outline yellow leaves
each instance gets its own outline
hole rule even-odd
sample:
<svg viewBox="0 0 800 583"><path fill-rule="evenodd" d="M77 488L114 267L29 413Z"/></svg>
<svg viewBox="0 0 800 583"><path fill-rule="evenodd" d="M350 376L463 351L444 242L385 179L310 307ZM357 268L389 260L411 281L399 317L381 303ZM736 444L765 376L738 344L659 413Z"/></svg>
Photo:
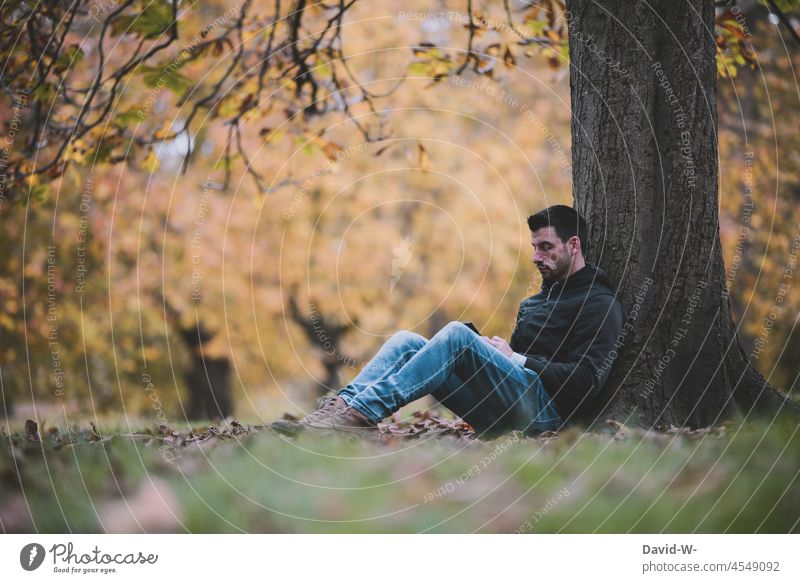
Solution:
<svg viewBox="0 0 800 583"><path fill-rule="evenodd" d="M715 40L717 47L717 57L716 62L718 75L722 78L737 77L737 67L754 62L755 56L750 41L749 32L745 31L742 24L730 10L726 10L715 18Z"/></svg>
<svg viewBox="0 0 800 583"><path fill-rule="evenodd" d="M252 29L243 31L242 35L244 44L246 44L250 41L254 39L258 42L262 34L261 29L257 27Z"/></svg>
<svg viewBox="0 0 800 583"><path fill-rule="evenodd" d="M324 139L321 134L313 134L307 131L302 133L302 137L298 136L296 139L298 146L302 147L304 152L308 155L312 155L315 149L319 149L328 160L335 162L339 159L344 150L340 145L332 141Z"/></svg>
<svg viewBox="0 0 800 583"><path fill-rule="evenodd" d="M246 94L253 94L257 91L259 86L259 82L258 77L254 75L246 79L239 87L240 91Z"/></svg>
<svg viewBox="0 0 800 583"><path fill-rule="evenodd" d="M432 167L430 156L426 148L425 149L421 142L418 142L418 156L419 168L424 172L430 171Z"/></svg>
<svg viewBox="0 0 800 583"><path fill-rule="evenodd" d="M287 26L284 19L278 19L270 24L265 26L260 29L263 36L263 41L269 42L270 37L278 38L282 35L286 34L285 30Z"/></svg>
<svg viewBox="0 0 800 583"><path fill-rule="evenodd" d="M254 209L259 210L262 208L264 203L266 202L267 194L261 191L257 191L252 197L252 204Z"/></svg>
<svg viewBox="0 0 800 583"><path fill-rule="evenodd" d="M730 78L735 78L737 75L737 70L735 64L728 61L726 58L719 53L716 56L716 64L717 74L721 79Z"/></svg>
<svg viewBox="0 0 800 583"><path fill-rule="evenodd" d="M216 105L213 112L218 116L224 119L233 119L245 112L253 111L253 116L257 111L258 107L252 107L252 103L256 96L259 84L257 76L252 76L239 84L225 95Z"/></svg>
<svg viewBox="0 0 800 583"><path fill-rule="evenodd" d="M86 153L88 150L88 144L84 141L80 139L75 139L70 142L65 150L64 157L64 162L74 162L78 164L84 164L86 160Z"/></svg>
<svg viewBox="0 0 800 583"><path fill-rule="evenodd" d="M151 173L153 173L157 171L160 165L158 157L153 149L151 149L142 161L141 166L143 169Z"/></svg>
<svg viewBox="0 0 800 583"><path fill-rule="evenodd" d="M159 129L155 131L153 135L155 139L160 140L164 140L168 139L173 136L174 132L172 128L172 120L167 118L162 124Z"/></svg>
<svg viewBox="0 0 800 583"><path fill-rule="evenodd" d="M314 73L320 77L327 79L332 78L333 72L330 62L322 61L314 68Z"/></svg>
<svg viewBox="0 0 800 583"><path fill-rule="evenodd" d="M9 309L7 309L0 313L0 329L9 331L14 330L17 324L16 318L12 317ZM9 348L6 354L7 362L13 360L14 354L13 349Z"/></svg>
<svg viewBox="0 0 800 583"><path fill-rule="evenodd" d="M224 119L234 119L240 110L240 100L236 94L229 94L220 101L219 101L215 109L216 115Z"/></svg>
<svg viewBox="0 0 800 583"><path fill-rule="evenodd" d="M516 59L509 46L506 44L505 50L503 54L503 59L505 64L508 68L513 69L516 65Z"/></svg>
<svg viewBox="0 0 800 583"><path fill-rule="evenodd" d="M543 0L537 3L533 3L523 19L522 32L530 38L534 38L541 41L548 41L554 46L565 45L567 41L567 18L565 4L560 0Z"/></svg>
<svg viewBox="0 0 800 583"><path fill-rule="evenodd" d="M417 163L418 168L424 172L432 171L433 167L431 160L430 154L420 141L417 141L416 156L416 160L414 160L414 154L412 149L405 149L405 155L410 164ZM389 149L393 147L397 143L391 143L388 145L382 147L374 153L375 158L380 156Z"/></svg>
<svg viewBox="0 0 800 583"><path fill-rule="evenodd" d="M568 60L564 60L564 54L560 51L550 47L544 47L541 51L547 62L550 67L555 70L559 69L562 65L566 65L568 62Z"/></svg>
<svg viewBox="0 0 800 583"><path fill-rule="evenodd" d="M240 158L240 154L233 154L229 156L220 156L218 160L215 163L213 167L216 170L223 170L226 172L230 172L233 167L233 162Z"/></svg>
<svg viewBox="0 0 800 583"><path fill-rule="evenodd" d="M421 43L419 46L412 49L416 60L412 62L409 68L409 74L416 76L431 77L435 81L439 81L450 73L455 66L451 56L443 51L439 48L429 43Z"/></svg>
<svg viewBox="0 0 800 583"><path fill-rule="evenodd" d="M536 18L529 18L524 21L525 32L530 36L537 37L543 35L548 26L547 21Z"/></svg>
<svg viewBox="0 0 800 583"><path fill-rule="evenodd" d="M40 177L38 174L32 173L25 178L25 182L28 187L34 187L40 184Z"/></svg>
<svg viewBox="0 0 800 583"><path fill-rule="evenodd" d="M271 129L267 127L263 127L259 132L259 136L261 137L263 144L274 144L278 142L282 139L284 134L282 130L278 129Z"/></svg>
<svg viewBox="0 0 800 583"><path fill-rule="evenodd" d="M465 23L463 26L464 29L471 30L474 37L476 38L483 35L491 28L493 28L490 21L488 21L485 14L479 10L475 10L472 14L471 22Z"/></svg>

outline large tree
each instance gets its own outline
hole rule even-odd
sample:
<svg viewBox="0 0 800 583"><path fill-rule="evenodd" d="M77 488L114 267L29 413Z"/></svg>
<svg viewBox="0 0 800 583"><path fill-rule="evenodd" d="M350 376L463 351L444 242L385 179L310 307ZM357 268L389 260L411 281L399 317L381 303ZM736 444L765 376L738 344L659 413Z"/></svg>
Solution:
<svg viewBox="0 0 800 583"><path fill-rule="evenodd" d="M628 420L647 426L662 424L704 426L729 417L737 407L742 414L775 414L784 407L796 414L800 409L766 382L739 344L731 312L719 234L715 6L713 0L631 2L627 0L568 0L573 157L574 204L589 220L592 245L587 254L608 271L629 314L628 326L620 337L619 355L594 415Z"/></svg>
<svg viewBox="0 0 800 583"><path fill-rule="evenodd" d="M141 169L154 173L165 152L178 156L183 173L203 158L203 143L215 145L205 161L219 160L207 174L221 191L233 183L234 172L250 177L262 199L289 187L300 188L301 221L310 221L313 192L320 174L279 177L264 172L264 152L274 155L281 144L324 156L331 163L353 154L331 128L348 125L366 144L390 137L377 103L393 99L407 77L431 79L431 87L455 75L492 84L499 69L517 70L524 56L544 56L555 70L564 70L569 35L575 205L589 217L594 241L588 256L607 268L629 313L628 326L599 406L589 417L629 419L648 426L658 423L706 425L731 414L737 406L743 413L798 409L765 383L739 346L731 317L719 238L716 103L717 49L744 59L742 24L730 9L716 15L713 0L698 0L677 6L669 2L568 2L569 18L563 16L564 0L492 3L454 2L446 20L461 35L447 46L398 42L410 59L393 78L378 68L397 56L381 58L382 50L350 58L345 50L346 18L366 4L352 0L321 4L297 0L286 3L265 1L182 3L177 0L125 0L102 3L78 0L67 3L6 2L0 9L1 102L8 136L15 135L13 147L3 153L0 211L12 213L14 205L33 207L55 197L48 189L76 168L90 173L104 165L136 161ZM209 354L193 349L203 336L191 308L164 291L158 314L192 346L189 376L199 386L214 385L212 376L197 370ZM0 356L12 354L38 320L13 308L1 324ZM19 278L21 252L17 247L0 269L1 291L16 301L36 283ZM429 154L418 142L419 169L427 170ZM228 366L220 362L218 378L227 378ZM393 20L417 22L413 12ZM434 248L433 242L417 242L416 248ZM376 146L375 157L393 145ZM285 221L294 220L294 202ZM189 231L168 234L187 239Z"/></svg>

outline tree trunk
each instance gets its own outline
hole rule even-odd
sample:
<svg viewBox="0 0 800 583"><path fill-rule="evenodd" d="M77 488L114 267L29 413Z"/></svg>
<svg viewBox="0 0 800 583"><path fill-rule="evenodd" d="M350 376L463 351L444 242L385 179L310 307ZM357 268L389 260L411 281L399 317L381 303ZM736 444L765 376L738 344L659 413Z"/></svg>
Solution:
<svg viewBox="0 0 800 583"><path fill-rule="evenodd" d="M572 118L573 183L575 206L587 219L590 229L588 258L606 269L628 314L628 323L620 338L619 354L596 407L585 421L614 419L643 426L667 425L698 427L719 423L739 410L744 415L789 411L800 419L800 408L766 383L739 345L732 320L719 237L716 76L713 0L697 0L677 6L673 0L568 0Z"/></svg>
<svg viewBox="0 0 800 583"><path fill-rule="evenodd" d="M301 311L296 299L298 294L297 286L293 286L288 299L288 312L293 321L301 328L311 345L319 348L321 362L326 375L323 381L316 384L316 391L317 397L325 396L331 391L337 391L342 387L341 380L341 369L348 363L355 363L353 359L346 357L341 350L341 345L344 335L352 328L358 326L358 318L353 318L350 323L343 324L329 317L324 316L319 310L318 304L312 300L307 315Z"/></svg>
<svg viewBox="0 0 800 583"><path fill-rule="evenodd" d="M186 374L186 380L189 393L189 401L187 409L187 415L189 419L224 419L233 413L230 385L230 373L231 367L229 359L224 357L218 358L203 357L198 353L192 352L192 365Z"/></svg>
<svg viewBox="0 0 800 583"><path fill-rule="evenodd" d="M230 382L231 368L230 360L226 357L211 358L203 353L203 345L211 340L214 336L199 322L195 328L181 328L180 333L189 350L191 362L185 376L188 394L188 403L186 409L186 414L189 419L207 419L224 418L232 415L233 411Z"/></svg>

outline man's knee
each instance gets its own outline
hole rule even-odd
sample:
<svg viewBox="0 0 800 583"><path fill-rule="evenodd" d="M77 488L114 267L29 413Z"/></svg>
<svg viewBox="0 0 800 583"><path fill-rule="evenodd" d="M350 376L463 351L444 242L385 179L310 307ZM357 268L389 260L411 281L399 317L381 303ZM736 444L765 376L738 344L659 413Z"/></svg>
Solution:
<svg viewBox="0 0 800 583"><path fill-rule="evenodd" d="M421 347L427 342L427 339L421 335L408 330L400 330L395 332L391 338L392 341L403 344L408 344L412 346Z"/></svg>
<svg viewBox="0 0 800 583"><path fill-rule="evenodd" d="M463 322L457 321L451 321L442 328L437 334L437 336L443 337L451 341L457 340L470 339L474 334Z"/></svg>

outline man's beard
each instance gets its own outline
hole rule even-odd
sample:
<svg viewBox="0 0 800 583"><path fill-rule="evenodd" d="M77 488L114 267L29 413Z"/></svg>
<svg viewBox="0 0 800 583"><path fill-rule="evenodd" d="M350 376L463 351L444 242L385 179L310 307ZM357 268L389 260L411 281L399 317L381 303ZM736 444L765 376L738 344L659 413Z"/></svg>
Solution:
<svg viewBox="0 0 800 583"><path fill-rule="evenodd" d="M543 281L549 283L564 279L569 270L570 266L569 256L567 254L563 260L555 264L552 269L540 269Z"/></svg>

